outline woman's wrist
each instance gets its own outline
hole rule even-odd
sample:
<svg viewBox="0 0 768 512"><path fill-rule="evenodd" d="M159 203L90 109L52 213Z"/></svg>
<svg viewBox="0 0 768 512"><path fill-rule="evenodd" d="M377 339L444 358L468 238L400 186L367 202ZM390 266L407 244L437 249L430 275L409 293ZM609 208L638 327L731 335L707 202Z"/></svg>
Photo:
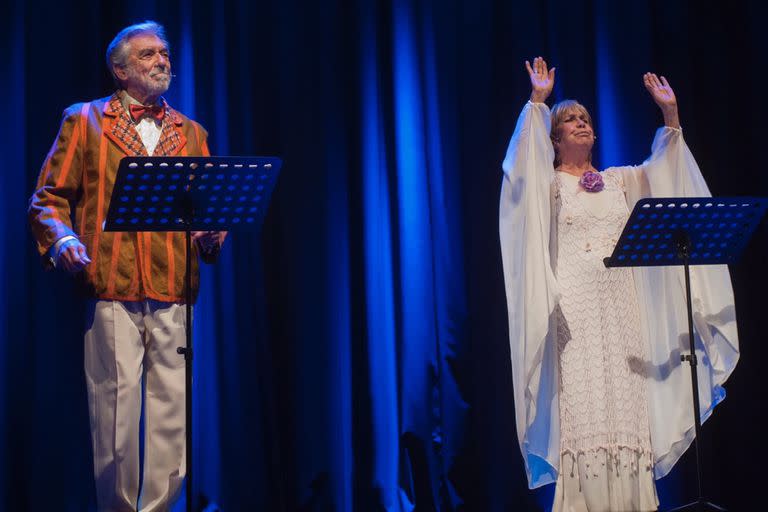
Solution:
<svg viewBox="0 0 768 512"><path fill-rule="evenodd" d="M670 108L662 109L663 116L665 125L672 128L680 128L680 123L679 119L678 110L676 106L674 108Z"/></svg>

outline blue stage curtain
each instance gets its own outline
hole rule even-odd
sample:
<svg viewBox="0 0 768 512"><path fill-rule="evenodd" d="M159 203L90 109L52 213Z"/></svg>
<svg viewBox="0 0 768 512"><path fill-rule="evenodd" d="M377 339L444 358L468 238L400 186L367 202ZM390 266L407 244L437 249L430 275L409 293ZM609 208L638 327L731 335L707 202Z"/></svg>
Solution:
<svg viewBox="0 0 768 512"><path fill-rule="evenodd" d="M167 100L206 127L213 155L281 155L285 164L261 233L231 233L218 264L201 268L202 293L195 309L194 411L195 495L210 510L381 512L548 510L553 489L528 490L515 430L497 215L502 159L517 116L530 92L522 61L541 54L558 69L554 99L577 98L591 110L598 134L595 161L599 167L643 161L661 117L642 87L641 74L651 69L667 76L677 91L686 138L715 194L767 194L768 157L761 147L767 110L756 71L767 50L758 2L736 2L726 13L705 10L699 3L576 1L344 0L196 0L113 2L108 6L95 0L10 2L0 32L6 56L0 65L0 90L5 115L0 118L0 232L5 246L0 252L0 510L81 512L95 509L82 352L83 304L68 275L43 272L26 224L27 201L66 105L110 94L113 85L104 65L104 50L116 31L128 24L153 18L167 27L175 76ZM761 360L768 238L764 225L734 275L744 356L728 388L730 398L705 425L703 441L708 498L737 509L760 484L760 463L766 455L759 418L765 406L751 399L764 389ZM691 454L687 454L670 476L658 483L664 507L685 503L695 489Z"/></svg>

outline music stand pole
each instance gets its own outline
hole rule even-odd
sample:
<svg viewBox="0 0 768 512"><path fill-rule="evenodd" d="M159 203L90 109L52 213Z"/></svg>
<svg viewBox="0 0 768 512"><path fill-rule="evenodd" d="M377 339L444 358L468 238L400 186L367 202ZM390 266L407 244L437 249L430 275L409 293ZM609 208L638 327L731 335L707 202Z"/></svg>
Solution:
<svg viewBox="0 0 768 512"><path fill-rule="evenodd" d="M701 438L700 400L698 390L697 357L695 351L692 311L692 303L690 281L690 257L691 241L687 233L681 231L677 237L676 243L679 257L683 261L685 284L690 354L685 354L680 356L682 362L688 361L691 368L691 375L694 417L695 439L693 443L695 452L697 483L698 492L696 501L683 506L672 509L667 512L681 512L692 511L701 512L710 511L725 512L726 509L707 501L703 496L699 442Z"/></svg>
<svg viewBox="0 0 768 512"><path fill-rule="evenodd" d="M192 403L192 379L193 369L192 362L193 358L192 343L193 324L192 320L191 259L191 232L188 228L185 232L185 300L186 306L185 310L186 320L185 329L186 347L177 347L177 353L183 355L185 362L185 444L186 486L185 491L187 512L193 512L193 487L192 430L193 426ZM184 221L187 228L191 225L192 213Z"/></svg>

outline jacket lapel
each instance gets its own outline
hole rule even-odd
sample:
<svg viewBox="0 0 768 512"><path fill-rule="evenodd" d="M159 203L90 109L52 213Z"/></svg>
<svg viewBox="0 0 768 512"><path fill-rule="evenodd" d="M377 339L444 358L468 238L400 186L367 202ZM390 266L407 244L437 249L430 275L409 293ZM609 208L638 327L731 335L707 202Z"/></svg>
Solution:
<svg viewBox="0 0 768 512"><path fill-rule="evenodd" d="M107 101L104 108L104 133L128 156L148 156L146 149L128 113L115 92ZM183 149L188 141L182 131L183 118L162 99L166 113L163 120L160 138L152 156L173 156L177 154Z"/></svg>
<svg viewBox="0 0 768 512"><path fill-rule="evenodd" d="M128 156L148 156L147 152L136 129L127 112L118 98L117 94L113 94L106 103L104 109L104 133L109 138Z"/></svg>
<svg viewBox="0 0 768 512"><path fill-rule="evenodd" d="M187 140L181 129L183 121L180 115L174 110L163 100L165 107L166 114L163 121L161 135L154 153L157 156L173 156L179 153L186 144Z"/></svg>

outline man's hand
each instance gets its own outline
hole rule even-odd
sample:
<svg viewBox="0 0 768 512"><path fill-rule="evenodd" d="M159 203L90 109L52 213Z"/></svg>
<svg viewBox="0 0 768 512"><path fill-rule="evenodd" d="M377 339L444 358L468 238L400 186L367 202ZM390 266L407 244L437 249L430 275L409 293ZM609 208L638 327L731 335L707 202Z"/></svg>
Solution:
<svg viewBox="0 0 768 512"><path fill-rule="evenodd" d="M227 231L196 231L192 233L192 240L197 243L201 250L206 253L218 251L222 245L227 235Z"/></svg>
<svg viewBox="0 0 768 512"><path fill-rule="evenodd" d="M84 269L91 261L86 251L86 247L78 240L74 238L64 242L59 250L56 262L56 265L71 273L76 273Z"/></svg>
<svg viewBox="0 0 768 512"><path fill-rule="evenodd" d="M532 89L530 100L535 103L542 103L548 98L552 91L554 85L555 75L555 68L547 69L547 65L545 61L542 57L536 57L533 62L533 66L527 61L525 61L525 66L528 72L530 78Z"/></svg>

